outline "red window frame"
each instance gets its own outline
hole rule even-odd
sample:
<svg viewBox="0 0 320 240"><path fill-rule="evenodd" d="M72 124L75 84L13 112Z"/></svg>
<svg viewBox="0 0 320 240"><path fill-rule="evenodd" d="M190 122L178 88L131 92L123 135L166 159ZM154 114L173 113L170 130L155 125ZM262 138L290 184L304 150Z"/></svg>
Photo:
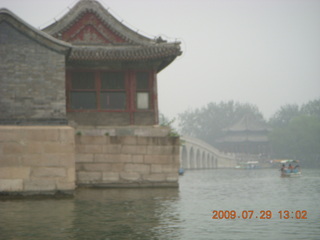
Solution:
<svg viewBox="0 0 320 240"><path fill-rule="evenodd" d="M135 74L135 85L134 100L135 110L138 112L153 111L154 107L153 94L153 83L154 81L152 72L148 71L136 71ZM138 106L138 93L148 93L148 108L144 109L139 109ZM144 73L148 74L148 78L147 82L148 86L149 87L145 88L138 89L138 77L137 77L139 73Z"/></svg>
<svg viewBox="0 0 320 240"><path fill-rule="evenodd" d="M156 81L155 73L149 70L133 71L111 71L103 70L71 69L66 71L66 88L67 112L143 112L154 111L155 100L154 98L158 96L154 91L154 81ZM96 94L96 109L73 109L71 106L71 92L75 91L86 91L90 92L94 91ZM126 105L125 109L101 109L101 101L100 92L122 92L124 91L126 95ZM94 72L95 89L74 89L72 86L72 72ZM101 77L104 72L120 72L124 74L124 79L125 89L102 89ZM137 109L137 92L145 92L149 94L149 109ZM137 89L137 80L136 75L141 72L148 73L148 88L144 89Z"/></svg>
<svg viewBox="0 0 320 240"><path fill-rule="evenodd" d="M66 91L67 99L67 111L70 112L125 112L129 111L129 93L128 95L129 89L129 83L128 85L129 80L126 72L120 71L107 71L101 70L103 71L85 70L68 70L66 76L66 85L67 93ZM96 108L92 109L73 109L71 105L71 92L92 92L94 91L96 94ZM101 108L101 95L100 97L101 92L125 92L126 97L125 104L126 105L124 109L105 109ZM73 88L72 85L72 73L74 73L75 72L91 72L94 74L95 88L96 89L81 89ZM105 72L119 72L124 74L124 89L106 89L102 88L102 82L101 84L102 74Z"/></svg>
<svg viewBox="0 0 320 240"><path fill-rule="evenodd" d="M98 78L98 83L100 86L98 84L99 91L99 96L98 109L100 109L102 111L109 111L107 112L114 111L126 111L128 108L129 110L129 102L128 95L129 97L128 90L129 92L128 81L129 81L127 75L126 77L126 73L122 71L99 71ZM101 107L101 98L102 100L101 94L102 92L109 93L120 93L124 92L125 94L125 108L115 109L105 109ZM123 74L124 88L122 89L114 89L102 88L102 77L103 73L119 73Z"/></svg>

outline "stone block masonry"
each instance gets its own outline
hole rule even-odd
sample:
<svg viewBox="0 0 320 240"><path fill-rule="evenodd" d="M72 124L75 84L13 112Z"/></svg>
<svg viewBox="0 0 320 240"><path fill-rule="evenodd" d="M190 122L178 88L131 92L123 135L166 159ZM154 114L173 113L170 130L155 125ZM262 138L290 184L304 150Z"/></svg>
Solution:
<svg viewBox="0 0 320 240"><path fill-rule="evenodd" d="M8 194L12 193L25 195L38 194L53 194L59 192L72 193L75 188L75 170L74 151L75 147L74 138L74 129L67 126L0 126L0 194Z"/></svg>
<svg viewBox="0 0 320 240"><path fill-rule="evenodd" d="M169 137L168 129L148 127L111 128L97 129L98 128L75 129L69 126L0 126L0 195L49 195L61 192L66 193L72 193L76 186L97 187L178 187L179 154L180 142L179 137ZM132 135L124 135L130 133Z"/></svg>
<svg viewBox="0 0 320 240"><path fill-rule="evenodd" d="M76 181L78 186L105 187L178 187L179 152L180 142L179 137L159 136L155 137L149 136L115 136L93 135L79 135L76 136ZM86 130L87 134L91 131Z"/></svg>

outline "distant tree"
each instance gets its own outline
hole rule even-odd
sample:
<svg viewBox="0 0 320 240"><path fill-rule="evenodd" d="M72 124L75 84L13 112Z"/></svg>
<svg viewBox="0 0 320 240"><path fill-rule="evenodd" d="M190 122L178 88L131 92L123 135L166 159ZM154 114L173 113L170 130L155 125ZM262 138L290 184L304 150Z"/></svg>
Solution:
<svg viewBox="0 0 320 240"><path fill-rule="evenodd" d="M313 116L309 116L302 115L295 117L285 126L275 128L272 132L269 137L273 148L274 157L278 158L302 160L304 166L315 167L320 167L320 118Z"/></svg>
<svg viewBox="0 0 320 240"><path fill-rule="evenodd" d="M302 105L301 109L301 113L305 115L312 116L314 116L320 118L320 97L319 99L311 101L303 105Z"/></svg>
<svg viewBox="0 0 320 240"><path fill-rule="evenodd" d="M269 124L273 130L270 134L269 138L273 149L273 158L295 159L299 159L303 161L302 165L313 167L315 166L320 167L320 99L308 102L300 107L295 104L288 104L283 106L269 119ZM188 110L178 115L180 132L183 134L199 138L213 145L216 145L216 140L224 135L223 129L228 127L234 124L246 115L251 114L257 119L264 123L263 117L258 108L254 105L246 103L245 104L232 101L209 104L204 107L193 110Z"/></svg>
<svg viewBox="0 0 320 240"><path fill-rule="evenodd" d="M298 105L294 104L286 104L288 105L281 106L279 110L273 115L269 121L270 125L273 127L283 127L288 125L292 118L297 117L297 116L301 115L301 113Z"/></svg>
<svg viewBox="0 0 320 240"><path fill-rule="evenodd" d="M191 136L199 138L215 146L216 140L224 135L223 129L228 127L234 124L246 115L250 114L255 116L258 120L264 121L263 116L257 107L253 105L246 103L242 103L231 101L227 101L229 102L210 103L206 106L199 109L185 111L178 116L179 122L180 131L182 134Z"/></svg>

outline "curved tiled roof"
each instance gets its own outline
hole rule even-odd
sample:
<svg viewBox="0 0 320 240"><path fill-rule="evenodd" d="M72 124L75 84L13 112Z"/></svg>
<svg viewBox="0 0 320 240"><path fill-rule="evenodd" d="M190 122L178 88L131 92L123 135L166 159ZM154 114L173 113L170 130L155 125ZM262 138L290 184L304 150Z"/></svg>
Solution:
<svg viewBox="0 0 320 240"><path fill-rule="evenodd" d="M160 44L152 46L116 46L118 47L110 46L92 46L74 45L71 53L68 60L117 60L130 61L139 60L158 59L170 57L175 57L180 54L180 51L176 44Z"/></svg>
<svg viewBox="0 0 320 240"><path fill-rule="evenodd" d="M155 41L137 33L124 25L109 13L109 11L104 8L98 1L92 0L80 0L73 8L58 21L43 29L43 30L51 35L57 35L67 30L85 14L89 12L89 13L93 13L104 23L113 30L115 34L121 37L131 44L139 44L137 45L154 43Z"/></svg>
<svg viewBox="0 0 320 240"><path fill-rule="evenodd" d="M0 23L5 22L32 39L36 41L46 47L55 51L60 52L65 54L70 51L71 45L71 44L65 42L57 39L53 37L48 34L38 30L30 25L10 11L7 9L3 8L1 9L0 10Z"/></svg>
<svg viewBox="0 0 320 240"><path fill-rule="evenodd" d="M236 132L252 131L251 132L267 131L267 132L271 130L267 125L263 123L253 116L251 115L246 115L233 125L225 129L223 131Z"/></svg>
<svg viewBox="0 0 320 240"><path fill-rule="evenodd" d="M220 144L241 143L245 142L248 143L267 143L269 142L268 137L268 133L271 129L257 118L254 116L250 114L243 116L238 122L237 122L233 125L227 128L223 129L223 131L227 134L216 141Z"/></svg>
<svg viewBox="0 0 320 240"><path fill-rule="evenodd" d="M128 61L133 61L157 59L166 59L160 70L166 66L178 56L181 55L180 44L179 42L169 43L160 38L156 39L150 39L134 31L127 27L110 14L100 3L94 0L80 0L73 8L58 21L43 29L46 32L55 37L59 38L76 24L86 14L91 13L108 28L113 35L124 41L116 42L94 44L91 42L87 42L73 43L71 53L68 60L71 61L89 61L93 60L98 61L107 61L111 60ZM102 32L100 36L104 36ZM167 61L169 57L171 60Z"/></svg>

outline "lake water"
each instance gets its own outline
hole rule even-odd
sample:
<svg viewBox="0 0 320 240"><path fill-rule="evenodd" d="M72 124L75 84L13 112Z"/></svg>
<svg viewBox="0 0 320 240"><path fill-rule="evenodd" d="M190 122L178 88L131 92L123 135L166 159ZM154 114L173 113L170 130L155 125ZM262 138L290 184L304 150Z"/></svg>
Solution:
<svg viewBox="0 0 320 240"><path fill-rule="evenodd" d="M0 201L0 240L33 240L64 239L69 240L148 239L222 239L228 240L237 239L283 239L304 239L313 240L320 239L320 169L305 169L301 178L279 178L280 170L272 169L246 170L225 169L201 170L187 171L184 176L180 177L180 188L136 189L78 189L74 198L69 199L15 200ZM233 211L237 214L235 219L212 219L214 210ZM306 211L306 219L296 219L293 213L297 211ZM269 219L259 219L264 216L262 211L271 211L273 217ZM254 211L251 219L243 219L248 211ZM290 212L289 219L284 219L286 209ZM283 211L281 220L278 211ZM297 217L303 216L298 212Z"/></svg>

